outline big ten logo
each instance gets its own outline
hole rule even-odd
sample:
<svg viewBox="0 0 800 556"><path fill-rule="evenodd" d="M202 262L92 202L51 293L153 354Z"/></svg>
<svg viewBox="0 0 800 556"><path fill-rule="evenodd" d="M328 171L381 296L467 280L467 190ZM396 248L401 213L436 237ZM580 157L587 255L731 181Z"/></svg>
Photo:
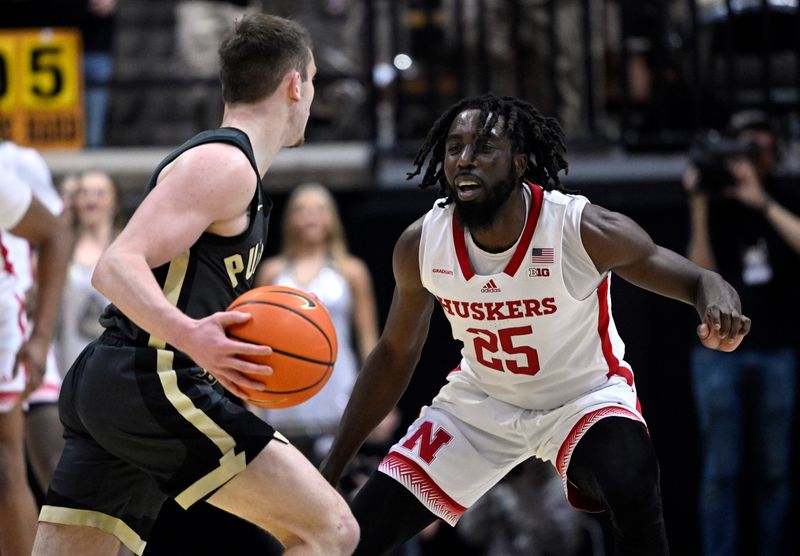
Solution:
<svg viewBox="0 0 800 556"><path fill-rule="evenodd" d="M411 436L406 439L402 446L412 451L416 448L420 458L424 461L429 464L434 460L438 451L452 440L453 435L440 426L433 434L433 423L429 421L424 421Z"/></svg>
<svg viewBox="0 0 800 556"><path fill-rule="evenodd" d="M260 242L251 246L248 252L247 266L241 254L237 253L224 258L224 264L233 289L238 286L240 275L244 273L244 280L250 280L254 274L263 253L264 245Z"/></svg>
<svg viewBox="0 0 800 556"><path fill-rule="evenodd" d="M550 276L550 269L546 268L528 268L528 277L546 277Z"/></svg>
<svg viewBox="0 0 800 556"><path fill-rule="evenodd" d="M73 148L82 146L84 142L81 55L80 33L76 29L0 31L0 134L21 144L44 148L52 147Z"/></svg>

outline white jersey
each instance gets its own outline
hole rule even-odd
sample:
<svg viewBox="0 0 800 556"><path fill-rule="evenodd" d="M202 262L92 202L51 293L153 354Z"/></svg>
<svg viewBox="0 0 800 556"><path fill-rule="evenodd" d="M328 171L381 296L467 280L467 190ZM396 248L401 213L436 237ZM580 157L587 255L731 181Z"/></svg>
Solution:
<svg viewBox="0 0 800 556"><path fill-rule="evenodd" d="M633 375L628 364L623 361L624 347L612 319L609 285L610 276L597 273L595 283L576 294L574 270L592 264L580 240L580 217L588 199L555 191L545 192L538 186L525 184L530 189L527 221L518 242L506 254L485 253L475 246L456 218L453 204L440 208L437 203L424 219L420 244L420 272L423 286L436 297L451 325L453 337L463 343L459 380L466 380L490 396L523 409L553 409L605 385L610 377L620 374L633 389Z"/></svg>
<svg viewBox="0 0 800 556"><path fill-rule="evenodd" d="M7 170L11 172L19 185L24 185L36 199L54 215L59 215L63 209L63 204L60 196L53 183L51 174L44 159L35 149L20 146L7 141L0 143L0 162ZM16 289L24 298L27 291L33 284L33 269L31 263L31 249L27 240L7 233L3 233L3 243L7 250L7 256L14 271L17 279Z"/></svg>
<svg viewBox="0 0 800 556"><path fill-rule="evenodd" d="M27 322L24 305L27 293L34 281L31 246L26 240L3 230L0 234L0 252L2 256L2 268L0 272L0 306L4 310L0 325L4 332L0 338L0 412L6 412L24 388L26 378L24 372L14 373L13 364L17 352L25 337L31 330ZM53 184L50 172L43 158L36 150L7 142L0 142L0 191L3 196L3 211L12 211L16 216L8 220L0 216L0 229L13 227L28 209L33 196L54 215L60 214L63 208L62 200ZM48 355L45 377L39 388L28 398L27 402L56 402L61 382L52 345Z"/></svg>
<svg viewBox="0 0 800 556"><path fill-rule="evenodd" d="M3 156L0 150L0 308L7 313L12 295L17 291L18 285L17 273L7 245L8 230L16 226L28 210L32 197L31 189L18 177L16 168L11 159Z"/></svg>

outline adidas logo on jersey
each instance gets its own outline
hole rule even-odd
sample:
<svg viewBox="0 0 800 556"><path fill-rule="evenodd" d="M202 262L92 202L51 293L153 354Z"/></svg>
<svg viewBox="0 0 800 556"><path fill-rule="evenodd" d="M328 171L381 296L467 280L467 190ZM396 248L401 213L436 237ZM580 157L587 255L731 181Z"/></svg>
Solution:
<svg viewBox="0 0 800 556"><path fill-rule="evenodd" d="M490 279L481 289L482 294L483 293L496 293L501 291L501 289L496 285L494 281Z"/></svg>

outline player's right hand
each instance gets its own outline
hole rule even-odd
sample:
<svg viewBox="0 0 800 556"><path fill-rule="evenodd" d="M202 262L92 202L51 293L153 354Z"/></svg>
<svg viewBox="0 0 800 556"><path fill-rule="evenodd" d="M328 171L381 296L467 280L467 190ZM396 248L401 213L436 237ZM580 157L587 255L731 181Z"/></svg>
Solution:
<svg viewBox="0 0 800 556"><path fill-rule="evenodd" d="M188 332L175 346L188 355L201 367L207 371L232 393L245 400L250 398L241 386L254 390L262 390L266 387L260 382L248 377L242 373L268 375L273 372L271 367L251 362L241 358L241 356L266 356L272 354L272 349L266 346L244 342L229 338L224 331L229 326L247 321L251 318L251 314L235 311L218 312L199 320L195 320Z"/></svg>
<svg viewBox="0 0 800 556"><path fill-rule="evenodd" d="M707 348L726 352L734 351L742 341L745 335L749 332L751 325L750 319L736 310L724 310L715 305L709 305L706 309L703 321L697 328L697 335L703 345Z"/></svg>

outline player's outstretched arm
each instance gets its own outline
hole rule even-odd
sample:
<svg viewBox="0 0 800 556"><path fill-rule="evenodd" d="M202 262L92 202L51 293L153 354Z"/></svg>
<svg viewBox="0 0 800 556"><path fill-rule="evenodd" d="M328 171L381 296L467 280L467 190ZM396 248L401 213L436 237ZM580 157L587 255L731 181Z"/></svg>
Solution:
<svg viewBox="0 0 800 556"><path fill-rule="evenodd" d="M124 229L99 260L93 276L93 285L135 323L146 331L185 352L199 365L210 372L226 387L240 397L245 395L236 385L262 390L264 386L244 376L240 372L271 373L271 369L241 360L237 354L265 355L271 353L270 348L231 340L225 336L224 328L236 322L243 322L250 317L245 314L220 312L200 320L191 319L166 299L151 270L185 253L207 229L221 235L236 235L246 227L248 206L255 192L256 176L245 155L233 146L215 143L190 149L164 170L160 182L145 198Z"/></svg>
<svg viewBox="0 0 800 556"><path fill-rule="evenodd" d="M421 218L404 231L396 244L393 257L393 265L396 285L390 311L382 334L359 374L351 397L346 408L330 452L321 465L321 473L332 484L336 484L347 464L355 454L367 436L394 407L407 387L427 336L433 307L433 298L422 286L419 269L419 246L422 222Z"/></svg>
<svg viewBox="0 0 800 556"><path fill-rule="evenodd" d="M706 347L723 351L733 351L750 329L750 319L742 314L738 293L717 273L703 268L674 252L656 245L645 231L628 217L593 205L587 205L584 210L581 225L581 236L585 247L600 273L612 271L636 285L662 295L683 301L694 306L698 312L701 322L697 331L699 338Z"/></svg>

